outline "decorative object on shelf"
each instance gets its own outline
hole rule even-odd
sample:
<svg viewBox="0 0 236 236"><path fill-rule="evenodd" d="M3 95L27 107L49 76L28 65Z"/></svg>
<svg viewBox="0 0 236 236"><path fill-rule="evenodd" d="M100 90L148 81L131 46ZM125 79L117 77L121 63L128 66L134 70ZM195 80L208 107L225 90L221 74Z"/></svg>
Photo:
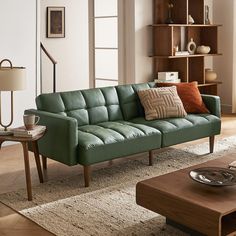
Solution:
<svg viewBox="0 0 236 236"><path fill-rule="evenodd" d="M198 46L197 49L197 53L200 54L208 54L211 50L212 49L208 46L200 45L202 46Z"/></svg>
<svg viewBox="0 0 236 236"><path fill-rule="evenodd" d="M193 38L191 38L189 43L187 45L187 49L190 55L191 55L195 54L196 48L197 47L195 41L194 43Z"/></svg>
<svg viewBox="0 0 236 236"><path fill-rule="evenodd" d="M165 23L168 24L173 24L174 22L172 18L172 10L174 6L173 3L168 3L168 18L167 18Z"/></svg>
<svg viewBox="0 0 236 236"><path fill-rule="evenodd" d="M209 6L207 5L205 5L205 24L207 25L211 24L211 22L209 18Z"/></svg>
<svg viewBox="0 0 236 236"><path fill-rule="evenodd" d="M217 78L217 73L212 70L213 69L207 68L205 70L205 81L209 83L214 82Z"/></svg>
<svg viewBox="0 0 236 236"><path fill-rule="evenodd" d="M178 46L174 46L173 51L174 51L174 55L177 54L175 53L179 51L179 46L177 45Z"/></svg>
<svg viewBox="0 0 236 236"><path fill-rule="evenodd" d="M23 67L14 67L13 68L12 63L9 59L5 59L0 62L0 124L4 129L4 131L0 131L0 135L9 135L13 133L7 129L10 127L13 122L13 91L24 90L26 86L26 69ZM9 124L4 125L2 122L1 105L1 91L11 91L11 119L9 123ZM2 67L3 62L8 62L10 65L10 67Z"/></svg>
<svg viewBox="0 0 236 236"><path fill-rule="evenodd" d="M65 36L65 7L47 7L47 38L64 38Z"/></svg>
<svg viewBox="0 0 236 236"><path fill-rule="evenodd" d="M188 23L190 24L194 24L195 22L192 16L190 15L188 15Z"/></svg>

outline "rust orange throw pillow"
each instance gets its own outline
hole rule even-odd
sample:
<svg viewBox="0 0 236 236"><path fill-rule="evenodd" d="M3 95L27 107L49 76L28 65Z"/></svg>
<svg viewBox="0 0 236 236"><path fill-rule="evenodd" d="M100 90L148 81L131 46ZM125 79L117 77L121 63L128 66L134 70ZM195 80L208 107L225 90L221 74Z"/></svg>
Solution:
<svg viewBox="0 0 236 236"><path fill-rule="evenodd" d="M203 101L197 85L199 84L196 82L192 82L190 83L157 83L157 87L166 87L175 86L177 87L177 91L180 98L181 99L185 109L187 113L210 113L208 109L206 107Z"/></svg>

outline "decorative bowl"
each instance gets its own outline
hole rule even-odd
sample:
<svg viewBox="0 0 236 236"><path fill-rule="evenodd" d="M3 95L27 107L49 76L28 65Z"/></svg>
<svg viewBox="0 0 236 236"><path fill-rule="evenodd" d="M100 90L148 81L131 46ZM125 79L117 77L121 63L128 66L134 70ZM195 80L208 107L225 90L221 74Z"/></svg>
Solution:
<svg viewBox="0 0 236 236"><path fill-rule="evenodd" d="M201 45L203 46L198 46L197 49L197 53L200 54L208 54L210 52L211 48L208 46L207 46Z"/></svg>
<svg viewBox="0 0 236 236"><path fill-rule="evenodd" d="M204 168L200 168L190 171L189 176L195 181L202 184L218 187L229 186L236 185L236 171L229 169L225 168L213 167L202 167Z"/></svg>

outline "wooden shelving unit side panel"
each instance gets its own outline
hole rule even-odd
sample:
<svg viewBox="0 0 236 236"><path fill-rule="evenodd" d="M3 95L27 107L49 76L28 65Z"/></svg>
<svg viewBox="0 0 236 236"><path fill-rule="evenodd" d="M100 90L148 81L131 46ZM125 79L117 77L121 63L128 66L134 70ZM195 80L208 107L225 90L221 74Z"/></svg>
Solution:
<svg viewBox="0 0 236 236"><path fill-rule="evenodd" d="M199 89L200 93L202 94L217 95L218 93L218 85L216 84L208 84L210 85L205 84L205 86L200 86Z"/></svg>
<svg viewBox="0 0 236 236"><path fill-rule="evenodd" d="M159 59L154 59L154 71L153 71L155 79L157 79L157 76L158 72L174 71L179 72L179 78L180 78L182 82L188 82L188 75L189 77L188 68L188 58L178 58L174 59L162 58L157 58Z"/></svg>
<svg viewBox="0 0 236 236"><path fill-rule="evenodd" d="M204 62L204 57L197 57L193 58L189 58L189 65L188 63L189 71L189 82L197 81L199 85L200 84L204 84L205 83L205 79Z"/></svg>
<svg viewBox="0 0 236 236"><path fill-rule="evenodd" d="M154 55L166 56L174 54L173 53L173 49L172 45L173 41L173 28L171 27L157 27L153 29L153 49Z"/></svg>
<svg viewBox="0 0 236 236"><path fill-rule="evenodd" d="M174 6L172 10L172 18L174 22L174 23L181 24L187 24L188 14L188 0L175 0L171 2L173 2ZM169 0L153 0L153 13L154 18L153 20L154 24L165 24L168 17L168 6Z"/></svg>
<svg viewBox="0 0 236 236"><path fill-rule="evenodd" d="M218 27L210 27L208 28L201 28L201 41L202 45L209 45L211 48L211 52L209 53L217 54L218 52Z"/></svg>
<svg viewBox="0 0 236 236"><path fill-rule="evenodd" d="M189 67L188 69L189 58L179 58L175 59L170 59L170 68L174 71L180 72L179 73L179 77L181 80L181 82L188 82L189 80Z"/></svg>
<svg viewBox="0 0 236 236"><path fill-rule="evenodd" d="M190 14L193 18L195 22L195 24L204 24L204 0L188 0L188 14Z"/></svg>

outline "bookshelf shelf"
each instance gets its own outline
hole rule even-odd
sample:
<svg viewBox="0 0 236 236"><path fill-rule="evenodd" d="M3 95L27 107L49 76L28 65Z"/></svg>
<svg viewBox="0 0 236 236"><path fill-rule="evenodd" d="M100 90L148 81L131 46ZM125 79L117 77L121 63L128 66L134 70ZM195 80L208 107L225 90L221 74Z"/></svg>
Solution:
<svg viewBox="0 0 236 236"><path fill-rule="evenodd" d="M152 55L148 56L153 59L153 68L154 78L156 78L158 72L171 71L179 71L179 76L182 82L187 82L198 81L200 92L208 94L217 95L218 82L214 83L206 83L205 78L205 58L219 56L223 55L218 50L218 29L223 25L219 24L204 24L204 7L205 9L204 0L153 0L153 7L154 17L153 24L148 26L152 29L153 41L153 46ZM211 50L209 54L180 55L176 56L174 48L177 46L183 50L181 51L186 51L186 46L192 37L197 46L205 45L206 46L210 46ZM173 24L167 24L165 23L168 16L168 4L169 2L173 3L172 16ZM188 24L188 17L189 13L193 18L196 24Z"/></svg>

